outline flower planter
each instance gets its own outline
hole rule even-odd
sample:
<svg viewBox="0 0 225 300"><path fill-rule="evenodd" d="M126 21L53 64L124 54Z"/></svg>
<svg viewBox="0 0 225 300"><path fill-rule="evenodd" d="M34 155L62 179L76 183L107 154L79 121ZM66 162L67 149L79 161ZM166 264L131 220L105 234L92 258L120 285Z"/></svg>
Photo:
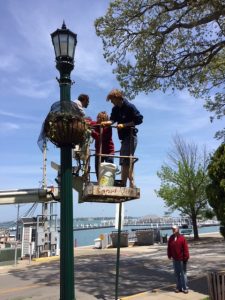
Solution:
<svg viewBox="0 0 225 300"><path fill-rule="evenodd" d="M81 118L75 117L70 114L60 113L61 112L53 113L51 111L48 115L44 123L44 129L46 137L54 144L59 147L64 146L69 146L73 147L73 146L84 142L85 137L85 133L87 129L87 124Z"/></svg>

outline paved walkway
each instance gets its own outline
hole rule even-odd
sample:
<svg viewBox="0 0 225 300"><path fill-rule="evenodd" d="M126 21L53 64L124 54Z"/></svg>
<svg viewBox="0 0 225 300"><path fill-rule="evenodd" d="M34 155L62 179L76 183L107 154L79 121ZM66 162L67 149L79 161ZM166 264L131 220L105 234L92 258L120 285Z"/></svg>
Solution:
<svg viewBox="0 0 225 300"><path fill-rule="evenodd" d="M131 295L126 297L122 297L119 299L124 300L172 300L170 299L179 300L200 300L207 299L208 295L195 292L190 289L188 294L181 293L177 293L170 291L165 291L165 287L164 290L158 290L148 291L134 295ZM18 261L18 265L4 266L0 266L0 274L8 273L12 271L16 271L20 272L20 270L30 266L39 265L45 262L51 262L59 260L59 257L54 256L56 257L35 259L30 262L28 260L24 260ZM54 300L59 299L57 291L53 291L47 287L46 290L42 291L42 295L31 296L32 300ZM99 299L92 295L76 290L76 300L92 300ZM92 251L88 248L79 248L79 251L77 248L78 255L91 255ZM174 289L174 285L166 287L169 289ZM23 300L27 300L31 299L30 297L26 298L23 298ZM129 248L128 251L132 252L132 248ZM145 252L146 248L142 248L143 252ZM154 251L154 249L151 250Z"/></svg>
<svg viewBox="0 0 225 300"><path fill-rule="evenodd" d="M180 293L176 293L173 291L175 287L174 285L162 286L164 287L156 290L148 290L148 285L146 281L146 290L145 292L134 294L125 292L130 296L121 297L120 300L166 300L172 299L200 300L207 299L208 290L206 284L204 269L204 261L203 264L203 269L195 271L197 275L189 282L190 289L188 294ZM47 261L51 264L59 260L59 257L53 257L49 258L43 258L32 260L29 264L29 260L19 260L17 265L5 266L0 266L0 275L12 272L20 272L21 269L27 268L30 266L36 266L37 268ZM157 251L161 246L157 245L151 246L133 247L125 248L121 248L121 254L125 262L128 258L132 258L132 261L135 261L135 257L143 257L143 259L147 258L150 252L157 257ZM112 258L116 252L116 249L105 249L95 250L90 247L80 247L75 249L75 256L79 256L92 261L92 257L100 261L104 255L110 254ZM41 294L25 298L4 298L5 299L21 299L26 300L30 299L35 300L54 300L59 299L59 289L54 286L46 286ZM95 296L85 290L76 290L76 300L87 300L102 299L113 300L111 299ZM205 246L201 244L201 248L206 252L204 255L207 262L212 258L217 260L217 268L224 259L220 254L223 254L223 250L219 255L215 252L211 253L209 250L207 254L207 244ZM140 269L140 275L145 271ZM200 248L196 248L196 252L198 252ZM196 292L196 290L204 292L202 293ZM137 268L135 264L133 268ZM215 251L218 250L216 246ZM200 270L200 273L196 272ZM166 246L164 246L165 250ZM128 284L127 288L129 288ZM202 288L198 287L202 286ZM18 297L18 295L14 296Z"/></svg>
<svg viewBox="0 0 225 300"><path fill-rule="evenodd" d="M150 300L148 299L155 300L172 300L170 299L179 300L202 300L207 298L209 296L207 295L201 294L190 290L188 294L181 293L167 292L162 291L158 290L160 291L150 292L146 292L131 296L127 297L121 298L121 300Z"/></svg>

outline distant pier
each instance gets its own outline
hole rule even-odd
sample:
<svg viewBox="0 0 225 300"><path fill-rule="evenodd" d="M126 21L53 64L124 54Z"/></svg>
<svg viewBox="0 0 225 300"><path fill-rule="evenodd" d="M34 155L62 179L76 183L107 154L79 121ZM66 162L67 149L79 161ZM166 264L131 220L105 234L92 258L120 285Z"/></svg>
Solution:
<svg viewBox="0 0 225 300"><path fill-rule="evenodd" d="M181 226L184 224L182 223L169 223L165 224L157 223L137 223L139 222L131 223L126 223L126 221L123 225L123 226L130 227L145 227L149 229L169 230L170 228L171 230L172 225L176 225ZM115 224L113 223L109 224L103 223L101 224L79 224L79 226L75 226L73 229L73 231L91 230L92 229L97 230L95 229L111 228L115 228ZM203 227L218 226L220 225L219 222L215 222L211 223L204 223L198 224L198 227ZM60 231L60 227L58 227L58 231Z"/></svg>

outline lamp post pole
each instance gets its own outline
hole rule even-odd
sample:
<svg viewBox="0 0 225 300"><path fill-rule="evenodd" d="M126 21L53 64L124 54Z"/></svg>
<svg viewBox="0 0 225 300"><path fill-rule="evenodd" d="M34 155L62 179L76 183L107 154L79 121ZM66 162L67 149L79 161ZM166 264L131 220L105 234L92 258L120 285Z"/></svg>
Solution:
<svg viewBox="0 0 225 300"><path fill-rule="evenodd" d="M60 156L61 160L61 192L60 190L61 198L60 225L61 234L60 237L60 300L74 300L74 265L73 232L73 206L72 183L72 161L71 146L61 146L61 152ZM62 83L63 77L64 74L60 74L60 94L65 96L64 100L66 99L70 102L70 84Z"/></svg>
<svg viewBox="0 0 225 300"><path fill-rule="evenodd" d="M70 145L60 146L61 172L61 183L60 196L61 200L60 219L60 228L61 232L60 237L60 300L75 300L74 283L74 264L73 219L73 205L72 182L72 151ZM70 74L74 67L74 54L76 43L77 43L76 34L67 29L65 23L63 22L62 28L57 30L51 34L56 56L56 67L60 73L60 77L58 80L60 88L60 103L68 101L71 101L71 84Z"/></svg>

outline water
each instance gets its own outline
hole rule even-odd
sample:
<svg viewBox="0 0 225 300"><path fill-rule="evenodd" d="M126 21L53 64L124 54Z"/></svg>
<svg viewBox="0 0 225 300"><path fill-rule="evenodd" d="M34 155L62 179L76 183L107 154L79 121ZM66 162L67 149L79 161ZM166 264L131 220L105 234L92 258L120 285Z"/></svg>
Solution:
<svg viewBox="0 0 225 300"><path fill-rule="evenodd" d="M74 231L74 242L76 238L76 245L79 246L83 246L94 245L94 240L100 236L100 234L108 234L115 230L115 228L103 228L99 229L90 229L84 230ZM203 233L218 232L219 232L219 226L211 226L207 227L200 227L199 230L199 234ZM123 230L127 230L131 233L131 229L137 229L139 228L142 229L146 227L142 226L124 226ZM161 235L167 234L168 236L172 234L172 230L161 230Z"/></svg>
<svg viewBox="0 0 225 300"><path fill-rule="evenodd" d="M78 230L74 231L74 245L79 246L86 246L93 245L95 244L94 240L98 238L99 238L100 234L109 234L113 231L115 231L115 230L114 226L110 228L88 229L82 230ZM97 226L100 222L101 221L97 220L90 219L88 220L74 220L74 228L78 228L81 227L81 224L88 226L93 225ZM206 227L200 227L199 230L199 234L203 233L218 232L219 232L219 226L210 226ZM150 228L150 227L146 225L147 226L124 226L123 230L126 230L131 233L132 229L139 229ZM172 233L173 232L169 229L170 230L161 230L161 235L165 235L166 233L169 237ZM16 232L11 231L11 235L12 234Z"/></svg>

